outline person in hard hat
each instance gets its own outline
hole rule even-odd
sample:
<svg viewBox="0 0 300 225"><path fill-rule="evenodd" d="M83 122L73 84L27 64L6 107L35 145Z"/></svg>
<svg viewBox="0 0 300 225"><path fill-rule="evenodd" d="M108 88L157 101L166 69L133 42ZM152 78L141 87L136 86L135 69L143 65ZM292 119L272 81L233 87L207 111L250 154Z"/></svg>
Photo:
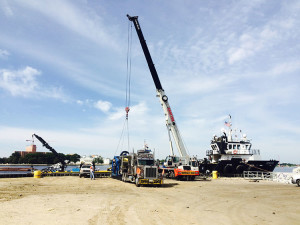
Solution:
<svg viewBox="0 0 300 225"><path fill-rule="evenodd" d="M91 164L90 169L90 176L91 180L95 180L94 173L94 168Z"/></svg>

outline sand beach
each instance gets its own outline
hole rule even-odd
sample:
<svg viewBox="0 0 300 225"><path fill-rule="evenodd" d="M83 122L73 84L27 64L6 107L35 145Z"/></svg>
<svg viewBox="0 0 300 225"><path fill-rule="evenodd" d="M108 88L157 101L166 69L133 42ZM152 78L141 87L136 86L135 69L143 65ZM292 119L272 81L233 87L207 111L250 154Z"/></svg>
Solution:
<svg viewBox="0 0 300 225"><path fill-rule="evenodd" d="M295 185L290 185L267 181L252 182L239 178L220 178L216 180L186 182L166 179L163 187L137 187L131 183L126 183L110 178L99 178L93 181L87 178L69 177L46 177L38 179L30 178L4 178L0 180L0 224L91 224L217 224L300 224L300 189Z"/></svg>

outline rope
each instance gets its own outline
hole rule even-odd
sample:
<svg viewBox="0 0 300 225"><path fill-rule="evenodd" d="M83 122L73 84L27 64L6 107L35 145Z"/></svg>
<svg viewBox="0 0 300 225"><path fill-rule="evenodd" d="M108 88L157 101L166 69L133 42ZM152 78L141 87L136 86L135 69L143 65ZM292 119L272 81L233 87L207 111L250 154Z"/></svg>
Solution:
<svg viewBox="0 0 300 225"><path fill-rule="evenodd" d="M243 163L253 168L266 172L270 172L270 171L256 167L253 165L247 163Z"/></svg>
<svg viewBox="0 0 300 225"><path fill-rule="evenodd" d="M119 149L121 141L124 139L123 136L125 128L126 122L126 118L124 121L123 127L119 141L115 152L114 155L116 155L116 153Z"/></svg>
<svg viewBox="0 0 300 225"><path fill-rule="evenodd" d="M124 122L123 127L120 138L118 143L117 148L114 155L116 155L116 153L119 149L121 145L122 149L124 146L125 136L124 132L126 128L127 138L127 150L128 152L130 148L129 127L128 116L130 109L130 102L131 82L131 56L132 36L132 24L129 20L128 22L128 40L127 59L127 65L126 84L125 104L125 108L126 116Z"/></svg>

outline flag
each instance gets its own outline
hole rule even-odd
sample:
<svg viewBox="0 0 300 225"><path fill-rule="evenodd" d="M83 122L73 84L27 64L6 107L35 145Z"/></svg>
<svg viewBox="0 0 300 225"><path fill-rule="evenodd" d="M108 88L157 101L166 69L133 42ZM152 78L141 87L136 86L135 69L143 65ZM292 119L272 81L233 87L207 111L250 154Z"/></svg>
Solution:
<svg viewBox="0 0 300 225"><path fill-rule="evenodd" d="M230 127L231 125L231 123L229 122L225 121L225 126Z"/></svg>

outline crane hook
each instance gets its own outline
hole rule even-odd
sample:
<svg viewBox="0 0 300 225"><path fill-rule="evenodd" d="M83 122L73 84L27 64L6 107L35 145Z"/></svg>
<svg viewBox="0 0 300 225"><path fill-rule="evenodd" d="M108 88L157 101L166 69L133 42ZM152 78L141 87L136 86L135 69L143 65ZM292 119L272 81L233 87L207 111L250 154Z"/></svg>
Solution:
<svg viewBox="0 0 300 225"><path fill-rule="evenodd" d="M128 107L125 108L126 114L126 120L128 118L128 114L130 110L130 108Z"/></svg>

